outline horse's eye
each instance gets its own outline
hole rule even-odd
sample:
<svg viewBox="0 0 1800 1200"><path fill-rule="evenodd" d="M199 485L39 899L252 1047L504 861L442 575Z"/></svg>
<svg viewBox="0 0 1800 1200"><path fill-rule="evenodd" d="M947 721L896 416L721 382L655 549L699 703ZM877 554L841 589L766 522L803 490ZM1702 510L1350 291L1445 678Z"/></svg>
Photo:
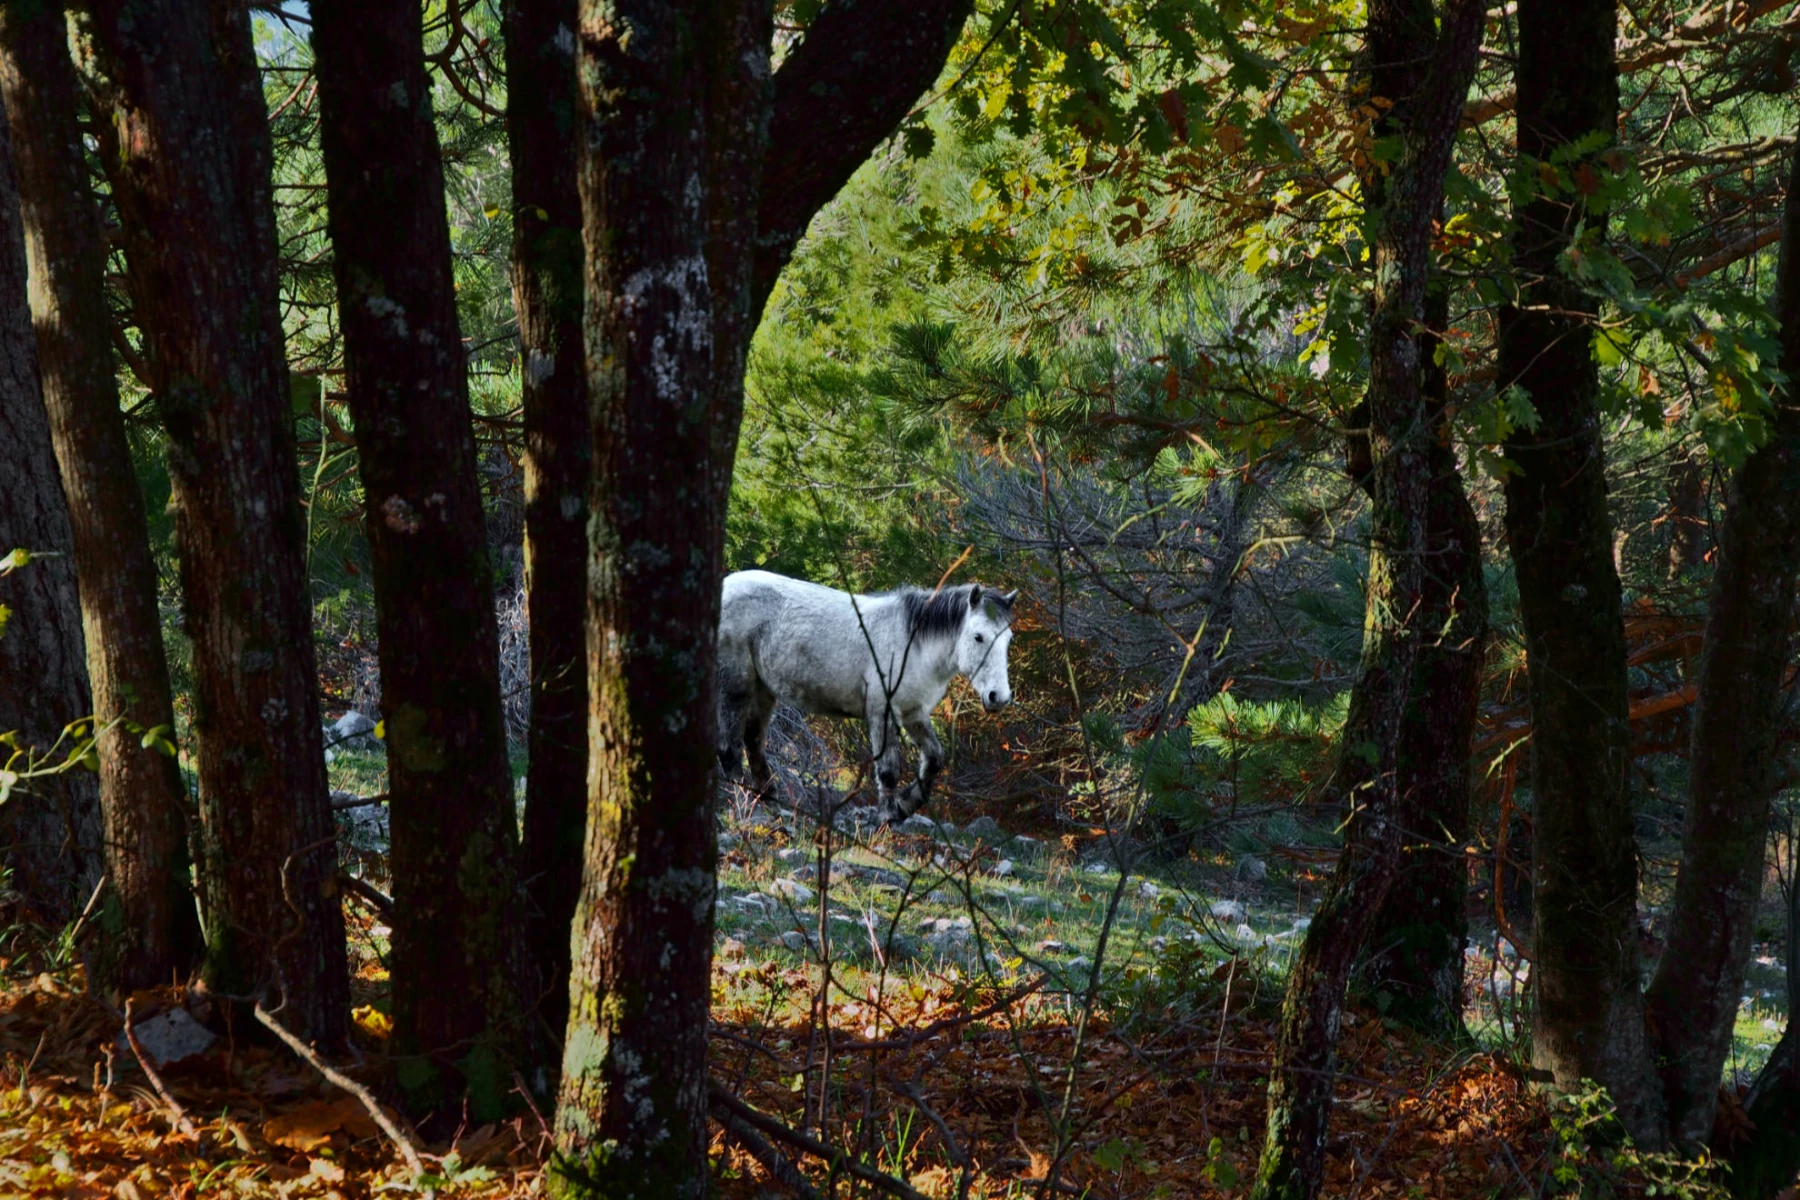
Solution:
<svg viewBox="0 0 1800 1200"><path fill-rule="evenodd" d="M983 643L985 639L983 635L977 633L974 640L978 643Z"/></svg>

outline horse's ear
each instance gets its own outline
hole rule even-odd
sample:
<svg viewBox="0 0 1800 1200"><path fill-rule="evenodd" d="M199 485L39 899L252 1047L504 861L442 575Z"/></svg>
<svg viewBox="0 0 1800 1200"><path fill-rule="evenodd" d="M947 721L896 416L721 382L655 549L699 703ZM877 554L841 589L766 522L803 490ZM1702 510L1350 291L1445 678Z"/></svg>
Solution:
<svg viewBox="0 0 1800 1200"><path fill-rule="evenodd" d="M1002 600L1006 607L1010 609L1013 605L1019 593L1018 588L1002 596Z"/></svg>
<svg viewBox="0 0 1800 1200"><path fill-rule="evenodd" d="M977 584L972 584L969 593L969 611L973 612L977 608L984 590L981 585Z"/></svg>

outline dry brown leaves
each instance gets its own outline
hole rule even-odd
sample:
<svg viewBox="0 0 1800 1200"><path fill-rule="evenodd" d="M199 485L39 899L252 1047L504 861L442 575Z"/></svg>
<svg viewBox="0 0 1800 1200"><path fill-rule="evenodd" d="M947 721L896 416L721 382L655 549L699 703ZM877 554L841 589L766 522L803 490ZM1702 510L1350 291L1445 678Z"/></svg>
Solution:
<svg viewBox="0 0 1800 1200"><path fill-rule="evenodd" d="M1109 1197L1223 1197L1247 1195L1262 1137L1273 1030L1270 1004L1238 1006L1221 1024L1216 1007L1206 1022L1177 1023L1176 1036L1127 1035L1091 1022L1080 1054L1074 1053L1077 1032L1054 1002L1035 997L1001 1020L955 1029L895 1054L838 1056L824 1125L830 1141L893 1173L903 1167L912 1185L933 1197L955 1197L962 1175L936 1123L905 1094L908 1086L949 1130L972 1165L971 1196L1000 1196L1040 1187L1058 1156L1057 1125L1069 1131L1056 1175L1058 1192ZM1488 1057L1460 1054L1367 1017L1348 1018L1324 1193L1331 1196L1471 1197L1536 1192L1521 1173L1542 1166L1549 1128L1544 1107L1513 1072ZM806 1026L762 1027L748 1022L726 1026L715 1044L716 1076L761 1110L818 1132L818 1039ZM720 1134L714 1144L723 1168L723 1195L748 1199L770 1184L762 1166ZM868 1006L844 1005L833 1013L839 1036L867 1036ZM806 1161L802 1169L822 1185L820 1164ZM797 1089L812 1044L814 1065Z"/></svg>
<svg viewBox="0 0 1800 1200"><path fill-rule="evenodd" d="M48 976L0 994L0 1196L144 1200L222 1195L360 1199L405 1182L405 1172L358 1101L330 1088L305 1066L260 1046L237 1045L225 1037L208 1053L161 1068L166 1083L200 1132L199 1143L177 1132L174 1118L137 1069L130 1051L116 1042L121 1023L106 1007ZM426 1146L428 1167L439 1167L451 1153L460 1169L484 1167L450 1194L487 1199L538 1194L541 1139L529 1114L516 1122L459 1130L453 1142ZM134 995L134 1020L151 1016L155 1005L181 1002L179 989ZM380 1073L380 1057L370 1054L370 1072Z"/></svg>
<svg viewBox="0 0 1800 1200"><path fill-rule="evenodd" d="M714 1077L761 1110L815 1133L936 1198L956 1196L963 1173L944 1130L971 1169L971 1196L996 1196L1042 1185L1053 1170L1058 1192L1106 1197L1222 1197L1246 1195L1262 1133L1272 1034L1270 999L1233 992L1230 1016L1217 1003L1197 1017L1142 1024L1134 1035L1095 1019L1081 1042L1062 998L1035 994L990 1020L961 1024L880 1054L848 1048L871 1037L892 1041L992 1002L995 996L947 984L883 1001L836 1003L829 1009L835 1055L823 1122L817 1113L823 1029L758 1023L753 1012L718 1012ZM108 1009L46 976L0 999L0 1195L133 1198L209 1196L368 1197L403 1183L403 1171L354 1100L326 1088L302 1065L227 1038L206 1055L166 1068L169 1085L203 1135L201 1145L185 1137L121 1049L113 1050L110 1086L105 1065L119 1025ZM1325 1190L1332 1197L1469 1197L1533 1192L1549 1140L1545 1109L1512 1071L1484 1056L1461 1055L1365 1016L1348 1016ZM425 1147L492 1172L455 1193L483 1198L540 1194L544 1138L530 1115L504 1125L460 1130L456 1142ZM717 1133L713 1150L722 1196L746 1199L770 1186L764 1168ZM817 1186L827 1181L820 1163L800 1162ZM810 987L806 972L787 971L785 985Z"/></svg>

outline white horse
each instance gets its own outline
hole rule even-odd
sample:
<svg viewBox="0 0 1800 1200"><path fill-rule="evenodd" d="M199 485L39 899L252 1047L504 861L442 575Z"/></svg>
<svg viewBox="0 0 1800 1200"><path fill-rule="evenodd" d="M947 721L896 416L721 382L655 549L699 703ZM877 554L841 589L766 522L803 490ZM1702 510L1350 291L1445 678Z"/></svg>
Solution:
<svg viewBox="0 0 1800 1200"><path fill-rule="evenodd" d="M766 793L774 778L762 748L769 719L778 702L807 712L866 720L883 819L909 816L923 806L945 758L930 717L955 675L967 677L989 712L1012 702L1006 662L1015 592L1003 594L975 583L932 591L907 586L888 593L857 595L759 570L731 574L724 581L718 646L720 763L729 776L741 766L739 744L748 752L752 784ZM901 727L920 750L917 781L897 794L902 759Z"/></svg>

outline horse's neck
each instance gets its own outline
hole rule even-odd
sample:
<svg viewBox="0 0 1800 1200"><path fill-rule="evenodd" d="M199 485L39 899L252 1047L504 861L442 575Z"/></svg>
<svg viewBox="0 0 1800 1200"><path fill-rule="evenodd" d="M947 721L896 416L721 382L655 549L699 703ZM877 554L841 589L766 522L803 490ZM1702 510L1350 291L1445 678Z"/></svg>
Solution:
<svg viewBox="0 0 1800 1200"><path fill-rule="evenodd" d="M892 615L897 636L893 659L894 663L907 662L906 673L912 679L928 679L937 685L946 686L957 673L955 651L958 639L953 635L937 634L930 636L916 636L909 629L905 610L902 603L896 599Z"/></svg>

